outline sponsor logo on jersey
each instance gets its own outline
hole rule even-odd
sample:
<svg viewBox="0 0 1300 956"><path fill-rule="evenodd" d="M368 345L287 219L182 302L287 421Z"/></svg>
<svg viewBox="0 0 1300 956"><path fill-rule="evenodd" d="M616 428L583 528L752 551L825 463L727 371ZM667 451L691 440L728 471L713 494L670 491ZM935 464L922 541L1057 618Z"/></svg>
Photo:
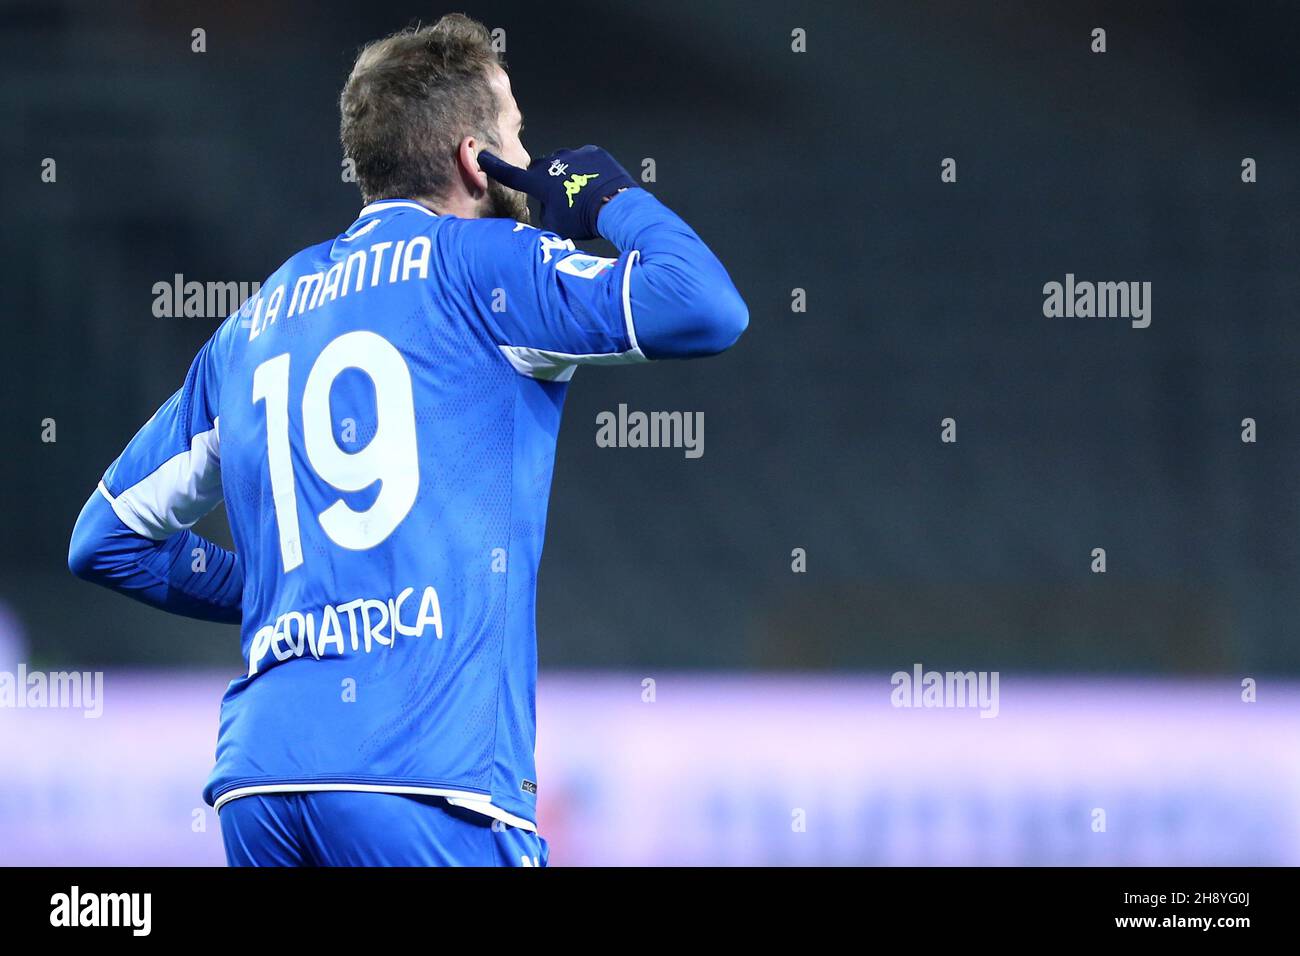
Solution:
<svg viewBox="0 0 1300 956"><path fill-rule="evenodd" d="M325 606L318 615L315 611L289 611L255 631L250 647L248 678L257 675L269 652L278 663L310 654L318 660L327 655L344 656L348 651L370 653L377 647L391 648L400 637L420 638L430 631L438 640L443 638L442 616L437 592L431 585L424 589L412 623L403 622L403 605L416 589L408 587L395 598L382 599L360 598L339 604ZM405 613L410 620L413 613L409 608Z"/></svg>

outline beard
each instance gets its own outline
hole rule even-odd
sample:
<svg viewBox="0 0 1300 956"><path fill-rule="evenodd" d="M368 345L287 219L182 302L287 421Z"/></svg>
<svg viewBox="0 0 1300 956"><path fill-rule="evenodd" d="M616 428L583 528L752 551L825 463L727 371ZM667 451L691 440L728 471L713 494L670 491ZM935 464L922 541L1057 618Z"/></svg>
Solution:
<svg viewBox="0 0 1300 956"><path fill-rule="evenodd" d="M494 180L488 180L487 201L484 211L484 218L506 218L528 223L530 219L527 195L509 188Z"/></svg>

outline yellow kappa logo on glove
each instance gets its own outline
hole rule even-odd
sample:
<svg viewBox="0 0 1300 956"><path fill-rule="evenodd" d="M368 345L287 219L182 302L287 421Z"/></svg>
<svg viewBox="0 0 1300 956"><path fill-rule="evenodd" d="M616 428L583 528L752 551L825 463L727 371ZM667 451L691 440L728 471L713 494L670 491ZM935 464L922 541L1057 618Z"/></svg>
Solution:
<svg viewBox="0 0 1300 956"><path fill-rule="evenodd" d="M563 183L570 208L574 205L574 198L581 189L592 179L597 178L600 174L573 174L570 178Z"/></svg>

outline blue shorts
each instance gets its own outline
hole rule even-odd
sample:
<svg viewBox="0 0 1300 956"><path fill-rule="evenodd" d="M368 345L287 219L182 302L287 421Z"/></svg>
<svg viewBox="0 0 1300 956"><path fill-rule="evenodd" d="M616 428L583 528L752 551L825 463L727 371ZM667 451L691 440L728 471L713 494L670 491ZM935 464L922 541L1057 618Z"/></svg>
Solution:
<svg viewBox="0 0 1300 956"><path fill-rule="evenodd" d="M451 806L443 798L371 792L316 791L243 796L223 805L218 815L229 866L546 866L548 854L547 842L533 832L507 825L471 810Z"/></svg>

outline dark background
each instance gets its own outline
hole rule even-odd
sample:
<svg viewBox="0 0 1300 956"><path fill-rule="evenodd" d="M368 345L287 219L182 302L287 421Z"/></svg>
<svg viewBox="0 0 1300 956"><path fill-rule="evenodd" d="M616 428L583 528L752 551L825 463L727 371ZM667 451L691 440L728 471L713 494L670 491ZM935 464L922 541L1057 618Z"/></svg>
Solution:
<svg viewBox="0 0 1300 956"><path fill-rule="evenodd" d="M696 227L728 266L751 311L751 329L732 352L712 360L577 372L559 448L538 602L542 667L664 666L731 669L1004 668L1087 673L1298 673L1300 434L1297 205L1300 7L1293 4L782 3L588 2L498 4L62 2L0 4L0 148L5 226L0 235L5 340L0 591L39 665L208 663L240 669L236 630L169 617L71 579L64 566L69 529L102 472L137 428L174 389L216 320L154 318L152 285L178 274L203 281L259 281L296 250L344 230L361 206L356 186L341 179L336 96L361 43L458 8L507 33L507 55L532 154L595 141L634 171L656 160L655 193ZM595 447L595 415L622 403L633 409L705 412L705 454ZM1070 272L1085 280L1152 281L1153 323L1042 316L1042 286ZM959 442L940 443L940 419L956 418ZM1109 52L1090 53L1091 29L1106 28ZM940 183L942 158L958 160L958 183ZM1108 573L1089 572L1092 548L1107 549ZM1242 158L1258 160L1259 182L1241 183ZM40 182L42 158L57 159L57 184ZM1245 416L1258 420L1259 443L1240 441ZM791 29L807 30L808 53L791 53ZM189 52L194 27L207 30L207 53ZM808 573L791 573L794 547L807 549ZM225 540L220 510L199 529ZM807 290L807 313L790 311L793 288ZM57 421L57 442L41 442L44 418Z"/></svg>

